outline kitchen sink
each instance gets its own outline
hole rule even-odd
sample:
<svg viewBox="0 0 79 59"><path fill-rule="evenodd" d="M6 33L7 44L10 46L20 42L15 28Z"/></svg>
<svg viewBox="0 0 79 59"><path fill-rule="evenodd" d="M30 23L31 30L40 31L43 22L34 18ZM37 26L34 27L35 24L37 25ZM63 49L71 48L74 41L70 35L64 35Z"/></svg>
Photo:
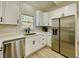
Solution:
<svg viewBox="0 0 79 59"><path fill-rule="evenodd" d="M31 35L35 35L37 33L25 33L24 35L26 36Z"/></svg>

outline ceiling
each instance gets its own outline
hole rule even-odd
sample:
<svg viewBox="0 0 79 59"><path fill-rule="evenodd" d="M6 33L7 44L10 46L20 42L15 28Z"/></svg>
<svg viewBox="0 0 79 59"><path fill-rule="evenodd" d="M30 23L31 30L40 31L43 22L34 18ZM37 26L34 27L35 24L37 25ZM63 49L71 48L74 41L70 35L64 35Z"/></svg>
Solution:
<svg viewBox="0 0 79 59"><path fill-rule="evenodd" d="M27 3L32 6L35 7L35 8L45 12L45 11L49 11L49 10L53 9L67 5L72 3L76 1L28 1L25 3Z"/></svg>

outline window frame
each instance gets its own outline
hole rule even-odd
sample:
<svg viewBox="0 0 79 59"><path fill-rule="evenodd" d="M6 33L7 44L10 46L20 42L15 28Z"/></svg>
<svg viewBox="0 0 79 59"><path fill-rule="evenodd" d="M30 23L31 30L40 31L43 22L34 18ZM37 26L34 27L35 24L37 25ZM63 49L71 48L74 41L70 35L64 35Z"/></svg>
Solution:
<svg viewBox="0 0 79 59"><path fill-rule="evenodd" d="M34 26L34 16L22 13L21 14L21 15L25 15L28 16L33 17L33 22L29 22L32 23L33 23L33 28ZM26 22L25 21L21 21L21 26L23 25L22 22ZM21 18L20 17L20 19L21 19Z"/></svg>

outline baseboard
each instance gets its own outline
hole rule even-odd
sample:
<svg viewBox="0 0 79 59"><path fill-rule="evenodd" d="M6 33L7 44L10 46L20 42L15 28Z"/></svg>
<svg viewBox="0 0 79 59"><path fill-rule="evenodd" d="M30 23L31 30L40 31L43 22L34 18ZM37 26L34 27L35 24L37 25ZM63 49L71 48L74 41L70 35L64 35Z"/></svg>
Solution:
<svg viewBox="0 0 79 59"><path fill-rule="evenodd" d="M52 48L50 46L46 45L47 47Z"/></svg>

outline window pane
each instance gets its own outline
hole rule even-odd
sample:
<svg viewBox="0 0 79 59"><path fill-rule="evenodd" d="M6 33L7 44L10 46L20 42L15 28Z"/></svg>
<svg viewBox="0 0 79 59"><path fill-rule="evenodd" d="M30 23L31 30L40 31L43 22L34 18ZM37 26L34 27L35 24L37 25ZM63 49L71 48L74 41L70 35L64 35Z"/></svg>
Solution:
<svg viewBox="0 0 79 59"><path fill-rule="evenodd" d="M28 21L29 19L29 17L25 15L25 21Z"/></svg>
<svg viewBox="0 0 79 59"><path fill-rule="evenodd" d="M24 28L28 28L29 26L32 30L33 26L33 17L26 15L21 15L21 19L22 27L21 26L22 30Z"/></svg>
<svg viewBox="0 0 79 59"><path fill-rule="evenodd" d="M33 22L33 17L29 17L29 22Z"/></svg>

